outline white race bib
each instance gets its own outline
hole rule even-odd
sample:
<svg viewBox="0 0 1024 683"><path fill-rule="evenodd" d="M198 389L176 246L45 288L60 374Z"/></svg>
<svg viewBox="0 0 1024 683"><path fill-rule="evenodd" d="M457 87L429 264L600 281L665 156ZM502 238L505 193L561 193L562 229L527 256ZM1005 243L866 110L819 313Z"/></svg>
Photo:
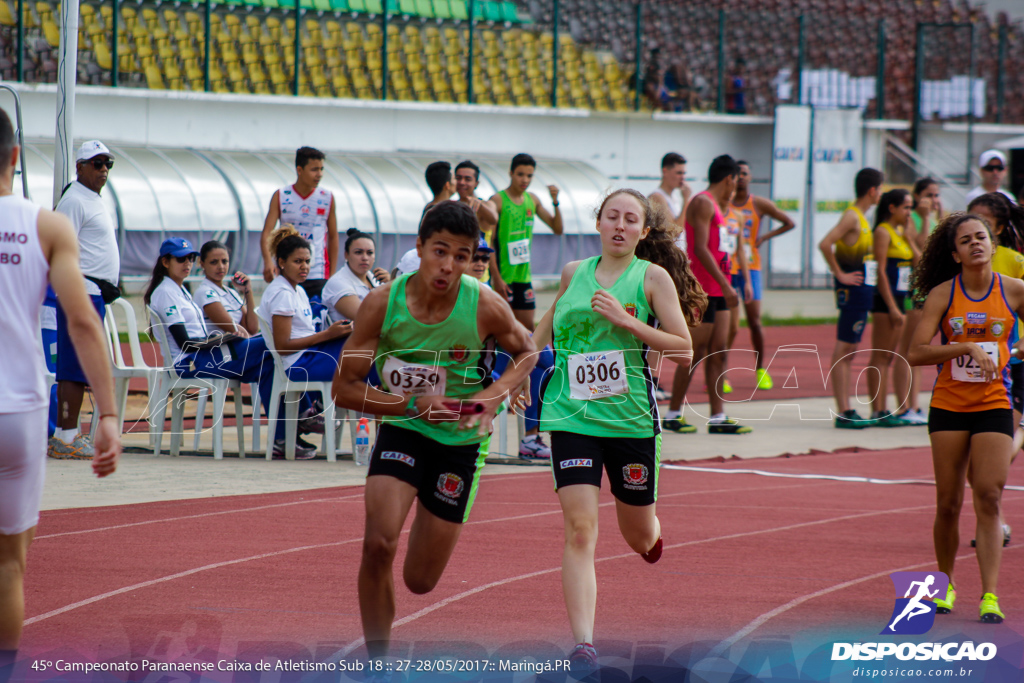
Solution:
<svg viewBox="0 0 1024 683"><path fill-rule="evenodd" d="M865 271L864 276L864 285L876 286L878 281L877 272L878 263L872 260L864 262Z"/></svg>
<svg viewBox="0 0 1024 683"><path fill-rule="evenodd" d="M390 356L384 363L384 380L392 393L400 394L406 397L417 396L444 395L446 387L446 368L406 362L394 356Z"/></svg>
<svg viewBox="0 0 1024 683"><path fill-rule="evenodd" d="M590 400L628 393L628 387L625 368L623 350L569 355L568 364L570 387L570 398L580 400Z"/></svg>
<svg viewBox="0 0 1024 683"><path fill-rule="evenodd" d="M951 374L953 379L957 381L968 382L986 382L981 369L970 355L965 354L956 358L951 361ZM999 360L998 342L990 341L976 343L989 356L998 368Z"/></svg>
<svg viewBox="0 0 1024 683"><path fill-rule="evenodd" d="M751 245L749 242L745 241L743 245L745 257L748 264L751 264L753 260L753 250Z"/></svg>
<svg viewBox="0 0 1024 683"><path fill-rule="evenodd" d="M898 268L898 275L896 289L899 292L907 292L910 287L910 279L912 268L909 266L903 266Z"/></svg>
<svg viewBox="0 0 1024 683"><path fill-rule="evenodd" d="M719 251L734 255L737 247L736 235L731 233L726 225L724 224L719 226Z"/></svg>
<svg viewBox="0 0 1024 683"><path fill-rule="evenodd" d="M512 265L520 265L530 263L530 239L521 239L523 240L512 241L507 244L509 263Z"/></svg>

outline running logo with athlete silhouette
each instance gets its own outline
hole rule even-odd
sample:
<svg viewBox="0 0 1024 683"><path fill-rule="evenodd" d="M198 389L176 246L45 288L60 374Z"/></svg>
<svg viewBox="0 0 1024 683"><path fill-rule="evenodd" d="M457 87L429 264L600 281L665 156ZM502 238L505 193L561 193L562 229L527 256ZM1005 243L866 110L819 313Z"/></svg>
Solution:
<svg viewBox="0 0 1024 683"><path fill-rule="evenodd" d="M937 607L933 600L937 596L945 596L949 581L947 575L941 572L897 572L890 575L896 592L896 599L892 615L886 627L880 634L893 634L914 635L926 633L933 625Z"/></svg>

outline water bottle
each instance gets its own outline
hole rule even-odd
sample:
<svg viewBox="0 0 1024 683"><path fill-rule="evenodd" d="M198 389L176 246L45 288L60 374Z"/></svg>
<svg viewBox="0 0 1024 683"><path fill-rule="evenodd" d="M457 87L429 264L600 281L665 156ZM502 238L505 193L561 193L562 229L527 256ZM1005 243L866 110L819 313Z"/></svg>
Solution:
<svg viewBox="0 0 1024 683"><path fill-rule="evenodd" d="M354 461L357 466L369 466L371 450L369 439L368 419L364 417L359 419L356 436L356 443L354 453Z"/></svg>

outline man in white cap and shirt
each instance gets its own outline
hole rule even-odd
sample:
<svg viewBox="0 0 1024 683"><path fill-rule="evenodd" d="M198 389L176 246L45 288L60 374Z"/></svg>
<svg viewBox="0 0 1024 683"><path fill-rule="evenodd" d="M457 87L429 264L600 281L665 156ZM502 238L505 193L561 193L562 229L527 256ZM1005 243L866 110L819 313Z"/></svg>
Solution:
<svg viewBox="0 0 1024 683"><path fill-rule="evenodd" d="M108 174L114 163L114 156L101 141L93 140L82 143L76 155L76 180L66 188L55 210L69 218L77 234L80 252L80 266L86 281L86 290L101 319L105 316L105 305L119 296L118 282L120 266L115 223L100 194L107 181ZM57 314L57 421L55 431L48 444L48 456L59 459L92 459L93 450L88 439L78 431L79 415L87 382L68 333L67 321L58 299Z"/></svg>
<svg viewBox="0 0 1024 683"><path fill-rule="evenodd" d="M999 150L992 149L984 152L980 155L979 163L982 181L981 185L974 188L966 196L967 205L981 195L993 192L999 192L1014 202L1016 201L1011 193L1001 188L1002 183L1006 175L1006 156Z"/></svg>

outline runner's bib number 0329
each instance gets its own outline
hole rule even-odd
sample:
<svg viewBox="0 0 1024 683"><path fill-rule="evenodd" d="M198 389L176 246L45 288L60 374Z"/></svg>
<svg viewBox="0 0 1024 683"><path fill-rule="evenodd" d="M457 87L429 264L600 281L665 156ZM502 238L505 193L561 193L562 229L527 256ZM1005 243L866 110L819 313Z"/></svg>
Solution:
<svg viewBox="0 0 1024 683"><path fill-rule="evenodd" d="M952 360L951 373L953 380L967 382L983 382L987 381L982 370L973 357L967 353ZM998 368L999 360L998 342L988 341L986 342L976 342L981 349L991 358Z"/></svg>
<svg viewBox="0 0 1024 683"><path fill-rule="evenodd" d="M590 400L628 393L628 386L624 362L624 354L621 350L580 354L574 354L569 357L568 364L570 387L570 399Z"/></svg>
<svg viewBox="0 0 1024 683"><path fill-rule="evenodd" d="M391 392L400 394L406 397L419 396L444 395L446 387L446 371L444 367L430 366L406 362L391 355L384 363L384 379Z"/></svg>
<svg viewBox="0 0 1024 683"><path fill-rule="evenodd" d="M878 264L875 260L864 261L865 274L864 272L864 285L872 286L876 286L878 281Z"/></svg>
<svg viewBox="0 0 1024 683"><path fill-rule="evenodd" d="M522 240L510 241L508 244L508 251L509 263L512 265L520 265L530 263L530 239L520 239Z"/></svg>
<svg viewBox="0 0 1024 683"><path fill-rule="evenodd" d="M896 289L899 292L907 292L910 288L911 266L900 266L898 269L898 275Z"/></svg>

